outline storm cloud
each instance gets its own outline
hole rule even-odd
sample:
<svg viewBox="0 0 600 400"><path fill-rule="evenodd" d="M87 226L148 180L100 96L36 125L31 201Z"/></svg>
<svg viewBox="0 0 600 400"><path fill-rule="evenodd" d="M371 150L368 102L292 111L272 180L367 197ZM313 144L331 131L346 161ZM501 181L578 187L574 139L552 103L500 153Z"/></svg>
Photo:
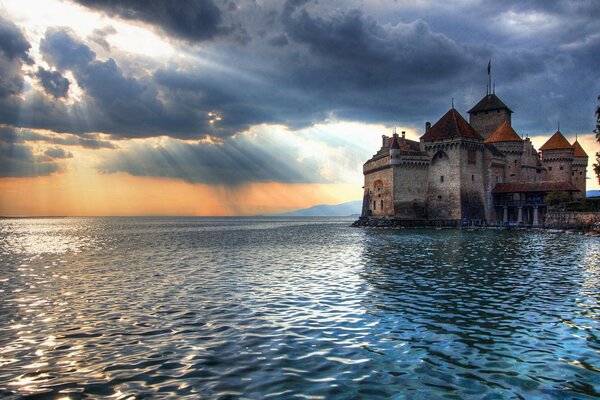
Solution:
<svg viewBox="0 0 600 400"><path fill-rule="evenodd" d="M100 170L105 173L126 172L135 176L149 176L179 179L192 183L236 185L253 182L320 183L328 181L319 171L319 164L312 158L299 159L297 151L291 143L275 139L273 136L257 138L245 135L241 135L224 143L190 143L183 141L169 140L157 146L145 143L136 144L126 151L115 152L109 159L100 166Z"/></svg>
<svg viewBox="0 0 600 400"><path fill-rule="evenodd" d="M519 134L547 134L553 132L559 119L566 132L587 132L593 128L593 110L600 86L600 33L597 23L600 5L593 1L507 1L476 0L465 6L438 0L415 2L320 2L304 0L221 3L210 1L154 2L78 0L84 8L117 18L110 26L105 19L86 38L65 27L49 27L38 46L47 65L33 65L28 52L31 46L17 25L0 19L0 122L18 128L31 128L32 137L47 129L56 133L45 137L57 144L110 147L120 140L156 137L175 138L161 152L151 146L139 149L154 155L135 159L124 149L102 168L105 172L126 171L136 175L176 176L191 182L245 182L250 180L319 181L319 173L301 173L282 164L288 178L266 170L260 160L269 159L270 146L244 143L244 157L257 164L253 170L248 162L244 178L234 176L242 159L228 154L239 146L239 134L259 125L283 125L295 131L326 121L352 121L405 126L421 132L425 121L434 121L450 107L452 97L463 114L485 94L487 81L486 65L491 58L496 93L515 111L513 123ZM134 22L158 32L176 56L154 57L128 53L116 46L122 21ZM24 95L25 72L29 67L39 84ZM186 155L183 167L167 160L179 151ZM294 149L285 147L272 150L293 159ZM200 145L195 140L210 138L225 145ZM68 97L73 90L81 91L77 97Z"/></svg>
<svg viewBox="0 0 600 400"><path fill-rule="evenodd" d="M36 75L39 79L41 84L44 88L46 92L56 98L67 97L68 92L70 84L69 80L67 78L63 77L61 73L57 71L50 71L43 68L39 67Z"/></svg>
<svg viewBox="0 0 600 400"><path fill-rule="evenodd" d="M220 24L222 19L220 9L210 0L179 0L174 2L169 0L157 0L142 2L134 0L76 0L83 5L105 13L110 16L116 16L128 20L135 20L147 23L158 28L167 34L190 42L207 40L212 38L223 30Z"/></svg>
<svg viewBox="0 0 600 400"><path fill-rule="evenodd" d="M18 136L13 128L7 127L0 127L0 177L16 177L20 178L25 177L45 176L60 171L60 165L54 161L57 158L64 158L67 154L56 148L48 154L35 154L31 146L21 143Z"/></svg>

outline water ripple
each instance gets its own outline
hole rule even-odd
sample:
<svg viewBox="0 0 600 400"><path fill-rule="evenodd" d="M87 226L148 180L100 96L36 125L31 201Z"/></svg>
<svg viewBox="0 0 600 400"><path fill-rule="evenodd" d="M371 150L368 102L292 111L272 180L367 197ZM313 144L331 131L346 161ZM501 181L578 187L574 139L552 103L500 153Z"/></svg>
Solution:
<svg viewBox="0 0 600 400"><path fill-rule="evenodd" d="M349 219L292 219L80 218L0 220L0 397L39 396L43 398L154 397L281 399L390 398L432 399L557 398L600 398L600 240L593 238L544 232L432 230L365 230L348 228Z"/></svg>

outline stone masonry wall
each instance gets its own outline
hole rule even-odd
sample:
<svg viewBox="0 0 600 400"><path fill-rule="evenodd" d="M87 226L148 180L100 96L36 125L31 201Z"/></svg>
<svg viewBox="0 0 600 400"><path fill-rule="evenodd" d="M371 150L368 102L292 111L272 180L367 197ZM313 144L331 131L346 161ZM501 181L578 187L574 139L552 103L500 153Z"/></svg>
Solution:
<svg viewBox="0 0 600 400"><path fill-rule="evenodd" d="M587 163L588 159L583 157L575 157L572 167L572 175L571 182L581 191L575 195L578 198L582 198L586 197L586 177Z"/></svg>
<svg viewBox="0 0 600 400"><path fill-rule="evenodd" d="M547 150L543 152L543 165L547 168L546 179L552 181L571 182L572 174L573 149L565 149L563 150Z"/></svg>
<svg viewBox="0 0 600 400"><path fill-rule="evenodd" d="M416 219L425 218L426 214L425 202L427 198L427 184L428 166L416 164L402 164L394 168L394 206L396 218L409 219Z"/></svg>
<svg viewBox="0 0 600 400"><path fill-rule="evenodd" d="M600 212L561 212L551 211L546 213L545 218L545 228L568 229L590 229L595 224L600 224Z"/></svg>
<svg viewBox="0 0 600 400"><path fill-rule="evenodd" d="M482 111L470 114L469 123L476 131L486 139L504 122L511 124L511 114L503 110L495 110L487 112Z"/></svg>
<svg viewBox="0 0 600 400"><path fill-rule="evenodd" d="M368 197L370 199L368 209L372 216L393 216L394 214L393 197L393 168L392 166L371 172L365 175L365 183L364 190L370 194ZM377 181L381 181L382 185L376 185ZM377 189L381 187L380 191Z"/></svg>
<svg viewBox="0 0 600 400"><path fill-rule="evenodd" d="M460 150L458 142L444 145L439 151L443 151L444 157L434 157L438 151L438 147L432 147L427 150L433 158L429 167L428 178L428 188L427 213L429 219L444 220L461 220L460 161Z"/></svg>
<svg viewBox="0 0 600 400"><path fill-rule="evenodd" d="M461 219L477 219L481 220L486 219L485 206L485 200L486 194L485 189L483 145L474 143L463 143L460 149L460 154L461 160L460 164L461 184ZM475 151L475 163L469 163L468 158L468 153Z"/></svg>

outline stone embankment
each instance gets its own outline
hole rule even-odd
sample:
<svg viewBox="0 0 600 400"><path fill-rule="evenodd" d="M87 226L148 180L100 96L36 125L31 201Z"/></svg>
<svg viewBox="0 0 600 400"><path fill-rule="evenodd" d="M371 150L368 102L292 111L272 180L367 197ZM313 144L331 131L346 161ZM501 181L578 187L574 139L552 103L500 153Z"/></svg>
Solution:
<svg viewBox="0 0 600 400"><path fill-rule="evenodd" d="M591 236L600 236L600 212L584 212L562 211L551 211L546 214L544 227L552 229L561 229L583 231L587 232Z"/></svg>
<svg viewBox="0 0 600 400"><path fill-rule="evenodd" d="M383 217L379 218L365 217L361 217L350 226L355 227L409 227L407 228L415 227L457 227L462 226L460 221L452 220L403 220Z"/></svg>

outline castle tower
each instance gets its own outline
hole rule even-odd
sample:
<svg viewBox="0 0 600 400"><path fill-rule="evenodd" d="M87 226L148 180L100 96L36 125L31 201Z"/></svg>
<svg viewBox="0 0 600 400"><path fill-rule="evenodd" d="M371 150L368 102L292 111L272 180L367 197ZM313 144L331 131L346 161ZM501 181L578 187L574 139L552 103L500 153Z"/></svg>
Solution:
<svg viewBox="0 0 600 400"><path fill-rule="evenodd" d="M504 121L485 141L486 144L491 144L506 156L505 182L517 182L521 180L522 160L524 149L524 142L520 137L508 123Z"/></svg>
<svg viewBox="0 0 600 400"><path fill-rule="evenodd" d="M453 107L432 126L428 128L421 138L422 145L431 158L428 174L428 187L427 206L429 219L462 221L469 220L485 220L485 198L483 165L484 139Z"/></svg>
<svg viewBox="0 0 600 400"><path fill-rule="evenodd" d="M389 145L390 150L389 152L390 158L390 162L389 160L390 165L396 165L400 164L400 148L399 139L397 133L394 132L393 136L390 140L390 147Z"/></svg>
<svg viewBox="0 0 600 400"><path fill-rule="evenodd" d="M545 144L540 147L542 154L542 158L543 164L547 169L546 179L549 181L564 182L571 182L572 176L572 168L574 157L574 153L575 149L573 147L562 134L560 131L558 131L548 139Z"/></svg>
<svg viewBox="0 0 600 400"><path fill-rule="evenodd" d="M581 192L576 197L582 198L586 198L586 174L588 162L588 156L580 144L576 139L574 143L573 142L574 155L572 167L572 182L574 186L578 188Z"/></svg>
<svg viewBox="0 0 600 400"><path fill-rule="evenodd" d="M495 93L491 93L482 98L475 106L468 111L469 115L469 123L485 140L499 127L504 123L511 125L511 114L514 112L506 106L496 95Z"/></svg>

